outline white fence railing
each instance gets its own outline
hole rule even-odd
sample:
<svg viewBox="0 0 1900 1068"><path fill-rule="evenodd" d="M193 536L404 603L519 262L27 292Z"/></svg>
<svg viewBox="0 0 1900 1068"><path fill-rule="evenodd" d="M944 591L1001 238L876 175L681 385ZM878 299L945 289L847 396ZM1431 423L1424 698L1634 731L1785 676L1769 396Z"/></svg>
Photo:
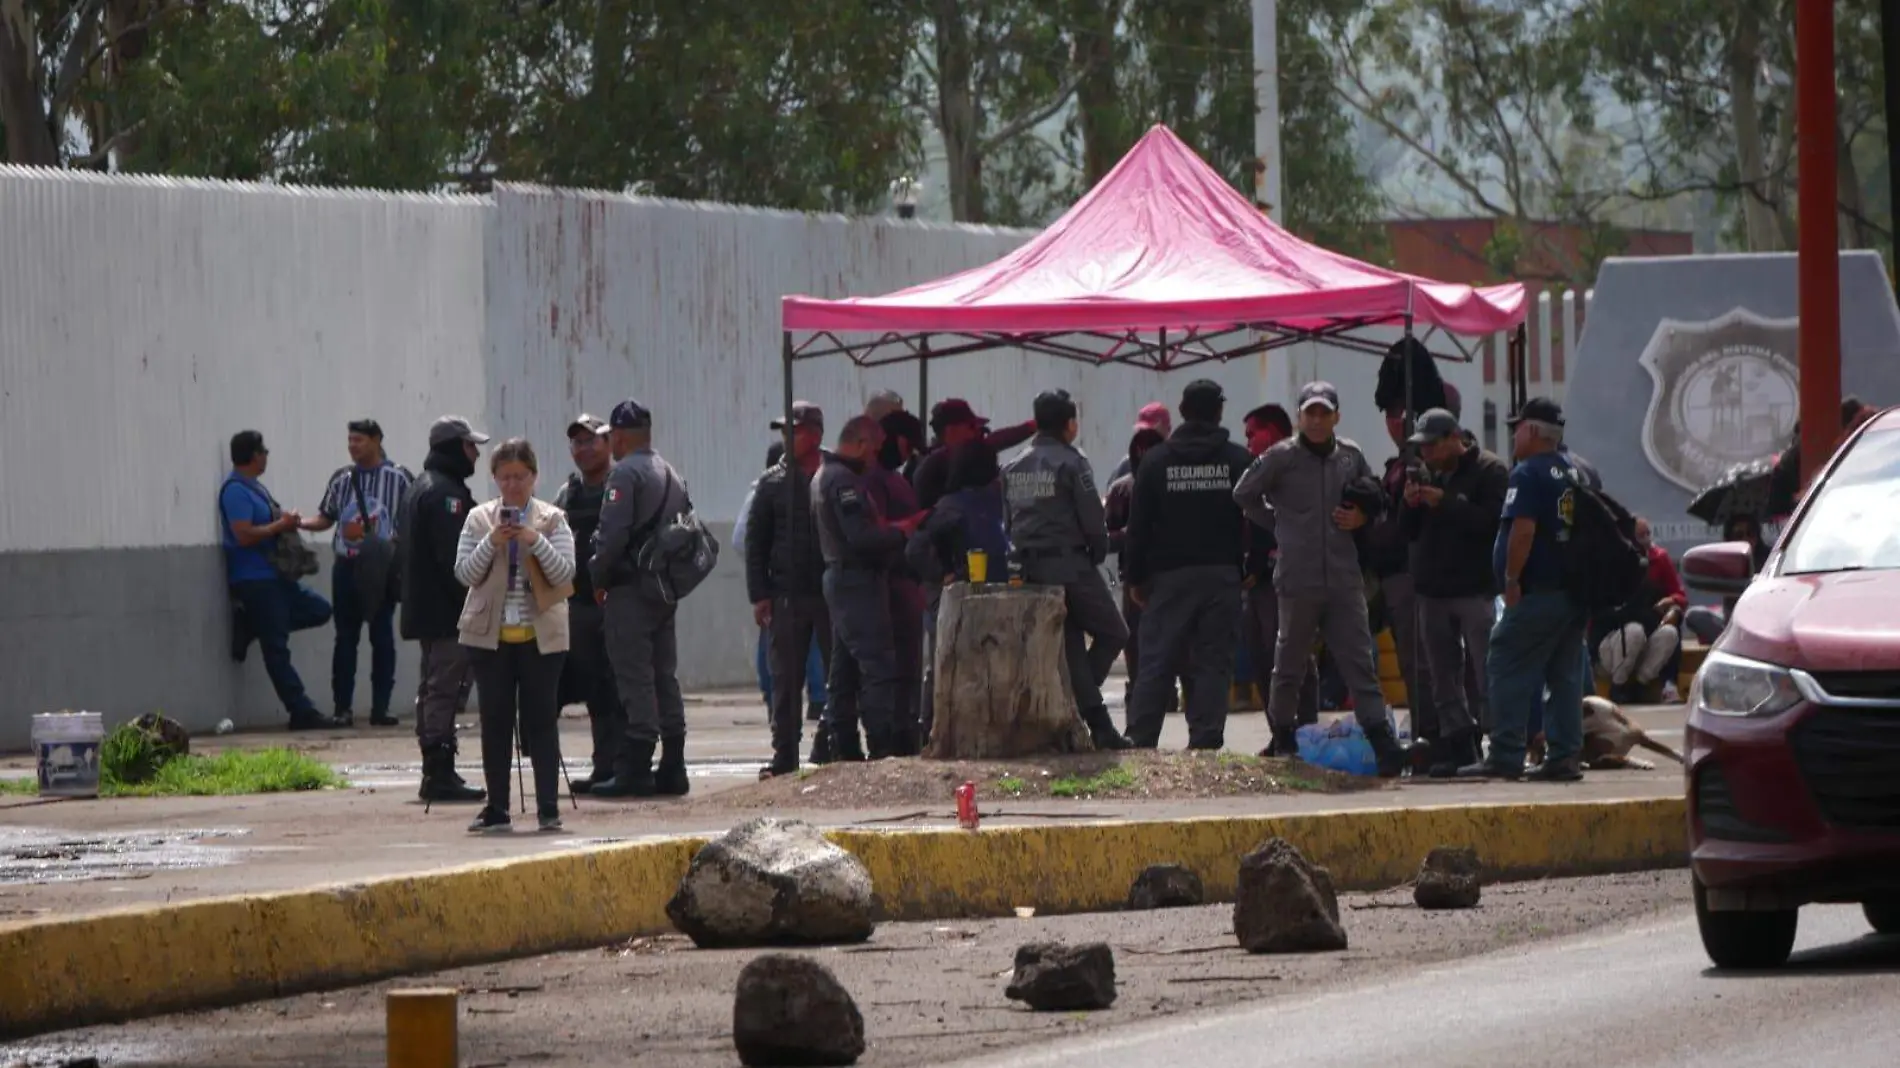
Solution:
<svg viewBox="0 0 1900 1068"><path fill-rule="evenodd" d="M1563 404L1572 357L1578 350L1594 291L1567 290L1557 294L1542 292L1536 297L1527 320L1527 350L1525 356L1526 396L1548 396ZM1486 448L1508 457L1510 443L1505 421L1510 413L1510 334L1501 332L1485 340L1480 356L1486 363L1482 424L1476 424L1476 412L1467 416L1476 425L1481 425L1480 440Z"/></svg>

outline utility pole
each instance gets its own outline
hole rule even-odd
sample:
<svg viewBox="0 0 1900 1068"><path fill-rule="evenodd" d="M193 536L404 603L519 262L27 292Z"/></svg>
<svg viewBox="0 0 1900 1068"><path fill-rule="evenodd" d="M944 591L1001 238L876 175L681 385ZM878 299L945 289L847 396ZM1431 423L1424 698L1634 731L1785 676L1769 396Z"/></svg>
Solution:
<svg viewBox="0 0 1900 1068"><path fill-rule="evenodd" d="M1801 0L1795 4L1796 55L1799 360L1800 449L1803 484L1809 482L1831 456L1840 437L1841 382L1836 117L1835 18L1832 0Z"/></svg>
<svg viewBox="0 0 1900 1068"><path fill-rule="evenodd" d="M1257 109L1255 120L1255 202L1271 217L1284 225L1285 217L1281 197L1283 171L1280 150L1279 68L1277 54L1277 0L1252 0L1253 25L1254 93Z"/></svg>

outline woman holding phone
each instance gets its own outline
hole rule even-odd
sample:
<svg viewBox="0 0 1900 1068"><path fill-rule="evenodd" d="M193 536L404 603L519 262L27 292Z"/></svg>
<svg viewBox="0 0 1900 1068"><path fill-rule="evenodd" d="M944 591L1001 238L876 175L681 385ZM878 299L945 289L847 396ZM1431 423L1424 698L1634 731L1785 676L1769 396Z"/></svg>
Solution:
<svg viewBox="0 0 1900 1068"><path fill-rule="evenodd" d="M539 473L535 455L527 440L516 438L503 442L491 455L491 472L501 496L472 509L463 527L456 556L456 576L469 590L458 626L460 643L468 649L479 691L483 764L489 801L469 830L475 834L511 831L508 764L517 720L532 764L540 830L559 831L559 682L569 640L568 601L576 568L575 545L564 511L532 496Z"/></svg>

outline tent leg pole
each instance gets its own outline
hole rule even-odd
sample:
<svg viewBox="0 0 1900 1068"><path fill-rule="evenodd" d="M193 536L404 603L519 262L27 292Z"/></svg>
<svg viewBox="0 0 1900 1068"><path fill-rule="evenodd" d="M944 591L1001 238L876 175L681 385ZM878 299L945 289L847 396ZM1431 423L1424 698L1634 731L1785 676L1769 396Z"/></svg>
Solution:
<svg viewBox="0 0 1900 1068"><path fill-rule="evenodd" d="M782 344L783 424L783 459L789 475L795 473L797 461L794 456L794 430L792 419L795 400L794 381L794 352L791 331L784 331ZM795 478L787 477L784 482L788 516L797 516L797 487Z"/></svg>
<svg viewBox="0 0 1900 1068"><path fill-rule="evenodd" d="M1413 433L1416 416L1414 393L1414 377L1412 361L1409 350L1403 362L1405 396L1403 425L1407 438ZM1403 337L1410 341L1414 336L1414 318L1408 310L1403 322Z"/></svg>
<svg viewBox="0 0 1900 1068"><path fill-rule="evenodd" d="M929 376L930 362L929 341L927 337L920 341L917 412L922 416L927 416L930 402L929 387Z"/></svg>

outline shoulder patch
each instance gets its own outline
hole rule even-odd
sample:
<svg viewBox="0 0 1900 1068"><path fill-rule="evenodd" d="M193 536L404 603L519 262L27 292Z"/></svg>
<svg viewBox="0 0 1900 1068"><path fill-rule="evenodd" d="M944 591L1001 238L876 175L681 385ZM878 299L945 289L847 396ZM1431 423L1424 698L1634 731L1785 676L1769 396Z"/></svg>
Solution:
<svg viewBox="0 0 1900 1068"><path fill-rule="evenodd" d="M451 497L446 501L447 513L453 516L461 514L463 509L463 502L458 498Z"/></svg>
<svg viewBox="0 0 1900 1068"><path fill-rule="evenodd" d="M606 491L605 500L608 503L617 503L621 497L621 492L618 487L610 485Z"/></svg>

